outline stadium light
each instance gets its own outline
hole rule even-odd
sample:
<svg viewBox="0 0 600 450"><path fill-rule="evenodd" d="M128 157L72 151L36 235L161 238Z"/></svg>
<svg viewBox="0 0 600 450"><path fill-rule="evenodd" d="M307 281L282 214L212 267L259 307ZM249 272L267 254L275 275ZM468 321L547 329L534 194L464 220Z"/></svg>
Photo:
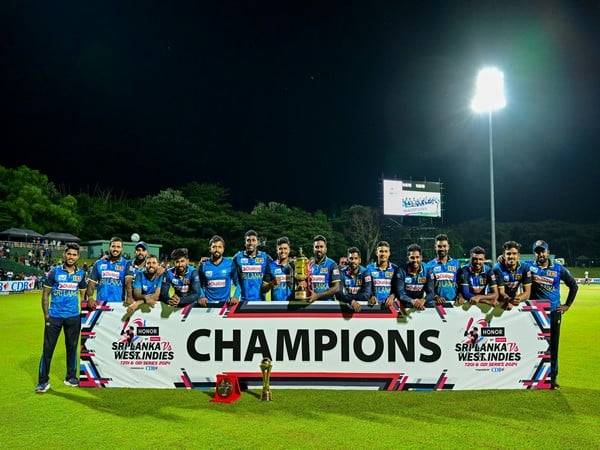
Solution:
<svg viewBox="0 0 600 450"><path fill-rule="evenodd" d="M492 115L494 111L504 108L506 105L506 101L504 89L504 74L498 69L494 67L487 67L480 70L477 76L476 83L476 91L471 103L471 109L476 113L488 113L489 134L490 174L490 202L491 230L492 264L496 261L497 256L496 249L495 216L494 187L493 150Z"/></svg>

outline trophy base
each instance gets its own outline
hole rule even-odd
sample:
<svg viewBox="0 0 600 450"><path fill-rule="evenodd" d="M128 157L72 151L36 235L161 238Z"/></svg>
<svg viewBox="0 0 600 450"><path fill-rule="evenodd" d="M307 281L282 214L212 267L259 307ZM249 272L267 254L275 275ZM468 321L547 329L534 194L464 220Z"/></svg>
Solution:
<svg viewBox="0 0 600 450"><path fill-rule="evenodd" d="M309 298L308 293L307 291L296 291L294 296L295 300L304 301L305 301Z"/></svg>
<svg viewBox="0 0 600 450"><path fill-rule="evenodd" d="M270 389L266 390L263 390L261 394L261 401L272 401L272 393Z"/></svg>

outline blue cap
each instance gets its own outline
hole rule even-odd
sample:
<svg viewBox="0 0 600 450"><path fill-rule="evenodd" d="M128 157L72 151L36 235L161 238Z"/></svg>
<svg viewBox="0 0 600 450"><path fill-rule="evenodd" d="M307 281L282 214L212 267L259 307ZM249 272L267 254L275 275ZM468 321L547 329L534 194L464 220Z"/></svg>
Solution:
<svg viewBox="0 0 600 450"><path fill-rule="evenodd" d="M549 245L544 241L542 240L538 240L534 242L533 247L533 252L535 253L536 250L541 248L542 249L545 251L547 251L549 249Z"/></svg>
<svg viewBox="0 0 600 450"><path fill-rule="evenodd" d="M140 241L136 244L135 249L136 249L140 247L146 250L148 249L147 245L144 241Z"/></svg>

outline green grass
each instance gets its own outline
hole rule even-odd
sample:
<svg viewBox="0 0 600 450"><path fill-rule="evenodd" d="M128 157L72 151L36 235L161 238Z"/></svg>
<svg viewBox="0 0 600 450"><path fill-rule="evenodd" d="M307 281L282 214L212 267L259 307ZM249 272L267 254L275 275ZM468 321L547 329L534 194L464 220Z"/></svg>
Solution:
<svg viewBox="0 0 600 450"><path fill-rule="evenodd" d="M566 315L561 332L561 391L521 391L403 392L274 390L274 402L264 403L258 400L256 392L244 393L240 402L230 405L209 403L211 393L200 391L132 389L76 389L62 385L64 370L64 345L61 337L54 358L51 375L52 389L44 395L33 394L42 342L43 321L39 305L39 294L24 294L0 297L0 447L49 448L65 447L102 448L193 447L332 447L336 448L359 447L509 447L596 448L600 447L600 286L582 286L575 306Z"/></svg>

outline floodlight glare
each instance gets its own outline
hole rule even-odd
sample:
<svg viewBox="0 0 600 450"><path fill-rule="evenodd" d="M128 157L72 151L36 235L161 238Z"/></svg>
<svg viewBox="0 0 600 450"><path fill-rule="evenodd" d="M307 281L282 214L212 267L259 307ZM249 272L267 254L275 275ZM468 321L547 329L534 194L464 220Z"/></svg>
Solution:
<svg viewBox="0 0 600 450"><path fill-rule="evenodd" d="M494 67L488 67L479 71L476 82L476 92L474 97L471 102L471 107L474 112L478 113L493 112L506 106L506 100L504 92L504 76L501 71Z"/></svg>

